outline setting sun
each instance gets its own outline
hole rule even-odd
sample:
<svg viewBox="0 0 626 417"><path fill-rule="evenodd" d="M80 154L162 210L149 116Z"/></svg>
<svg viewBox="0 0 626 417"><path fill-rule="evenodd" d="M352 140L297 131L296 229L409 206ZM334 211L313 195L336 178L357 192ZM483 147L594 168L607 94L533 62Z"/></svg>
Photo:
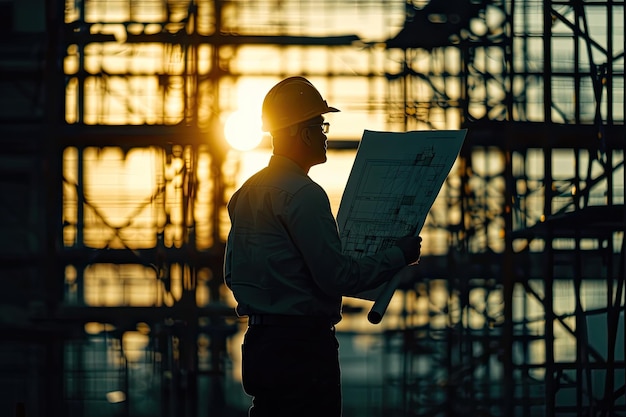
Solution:
<svg viewBox="0 0 626 417"><path fill-rule="evenodd" d="M262 131L261 112L262 105L265 95L276 81L274 78L252 77L239 80L237 84L234 100L233 112L228 115L224 123L224 133L227 141L232 148L241 151L246 151L256 148L261 142L264 136Z"/></svg>
<svg viewBox="0 0 626 417"><path fill-rule="evenodd" d="M224 131L226 139L230 146L237 150L244 151L254 149L261 141L263 137L263 133L261 129L261 120L260 111L251 109L239 110L229 115L225 122Z"/></svg>

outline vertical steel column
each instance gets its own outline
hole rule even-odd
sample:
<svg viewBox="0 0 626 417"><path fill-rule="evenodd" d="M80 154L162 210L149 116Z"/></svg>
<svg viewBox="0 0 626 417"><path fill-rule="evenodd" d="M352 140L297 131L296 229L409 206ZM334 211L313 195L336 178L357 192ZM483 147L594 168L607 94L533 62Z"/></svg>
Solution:
<svg viewBox="0 0 626 417"><path fill-rule="evenodd" d="M515 187L512 166L512 150L505 146L505 176L504 205L503 214L505 235L504 233L505 244L503 264L503 278L502 276L504 311L504 319L501 344L503 373L503 393L501 399L502 412L504 416L515 416L515 381L516 375L514 371L512 354L514 343L513 295L516 282L513 260L514 253L512 231L513 233L513 222L512 211Z"/></svg>
<svg viewBox="0 0 626 417"><path fill-rule="evenodd" d="M552 0L545 0L543 3L543 99L544 123L551 123L552 121L551 115L552 109L552 93L551 89L552 85L552 50L551 46L552 36L552 17L551 19L552 4Z"/></svg>
<svg viewBox="0 0 626 417"><path fill-rule="evenodd" d="M555 399L556 387L554 361L554 336L553 285L554 268L553 261L554 255L552 226L547 225L545 236L544 283L545 345L545 417L551 417L555 415ZM552 6L552 0L545 0L543 5L543 101L544 123L551 123L552 99L551 84L552 68L551 62L552 56L551 40L552 36L552 20L551 16ZM544 146L544 208L543 212L544 220L551 214L552 194L552 182L551 175L552 171L551 160L552 150Z"/></svg>
<svg viewBox="0 0 626 417"><path fill-rule="evenodd" d="M47 312L53 312L61 301L63 296L64 268L58 258L58 249L62 244L61 220L62 216L62 153L58 146L61 127L64 123L65 101L64 79L62 61L64 55L62 37L65 4L63 0L46 1L46 26L47 36L44 77L45 93L45 136L42 140L43 179L45 182L43 199L47 207L45 225L45 243L41 246L44 253L44 266L41 270L41 276L45 280L46 300L45 298ZM66 415L63 392L64 367L63 344L61 337L54 337L45 341L46 364L42 380L45 390L42 396L43 401L40 408L50 415Z"/></svg>
<svg viewBox="0 0 626 417"><path fill-rule="evenodd" d="M551 417L555 416L555 398L557 387L555 376L556 371L554 360L554 327L555 317L553 304L554 264L554 249L553 245L554 233L553 227L550 222L546 222L546 230L544 238L544 270L543 274L544 282L544 308L545 322L544 326L545 348L545 356L544 360L545 370L545 417ZM544 220L551 214L552 194L552 165L551 161L552 153L552 149L544 147L544 208L543 212Z"/></svg>

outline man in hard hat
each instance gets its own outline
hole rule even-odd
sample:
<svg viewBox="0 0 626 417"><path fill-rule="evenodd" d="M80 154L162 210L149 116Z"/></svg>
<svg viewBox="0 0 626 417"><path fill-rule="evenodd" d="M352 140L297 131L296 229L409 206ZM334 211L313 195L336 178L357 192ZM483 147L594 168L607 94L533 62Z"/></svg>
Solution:
<svg viewBox="0 0 626 417"><path fill-rule="evenodd" d="M341 415L341 391L337 341L333 326L341 320L342 295L348 296L377 287L387 281L403 267L416 261L420 256L421 237L401 237L393 247L371 256L356 260L343 254L336 224L326 192L307 175L311 167L326 162L326 144L329 125L322 115L340 110L329 106L314 86L304 77L290 77L276 84L265 97L262 108L263 128L272 134L273 152L268 166L249 178L230 200L228 210L232 225L228 238L225 256L224 277L237 302L237 315L248 317L248 327L242 347L242 374L244 391L253 397L250 417L273 416L305 417L310 416L337 417Z"/></svg>

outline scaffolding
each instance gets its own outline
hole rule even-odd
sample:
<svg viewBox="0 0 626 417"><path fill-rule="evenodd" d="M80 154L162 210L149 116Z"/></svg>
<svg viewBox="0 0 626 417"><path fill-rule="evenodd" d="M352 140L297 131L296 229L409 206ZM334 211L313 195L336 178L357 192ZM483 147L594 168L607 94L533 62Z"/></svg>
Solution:
<svg viewBox="0 0 626 417"><path fill-rule="evenodd" d="M248 405L236 378L236 350L241 327L221 278L223 247L229 224L224 205L237 184L242 155L230 149L223 132L229 116L258 101L274 82L287 75L303 74L321 88L330 102L352 116L349 122L334 119L329 151L350 159L358 142L354 124L377 130L469 129L466 143L426 222L419 283L399 291L382 324L373 331L353 324L364 319L350 301L339 335L343 348L345 416L551 416L626 415L625 304L625 114L624 53L626 17L623 1L451 0L250 1L246 0L65 0L22 2L0 2L0 92L2 144L0 224L6 233L0 253L0 272L6 291L0 303L3 345L0 414L38 416L244 416Z"/></svg>

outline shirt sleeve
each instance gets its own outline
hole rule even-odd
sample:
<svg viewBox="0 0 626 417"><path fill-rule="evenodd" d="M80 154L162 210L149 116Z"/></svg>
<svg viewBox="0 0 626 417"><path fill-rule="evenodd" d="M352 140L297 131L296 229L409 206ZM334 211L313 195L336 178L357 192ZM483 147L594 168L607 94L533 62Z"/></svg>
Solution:
<svg viewBox="0 0 626 417"><path fill-rule="evenodd" d="M322 291L332 296L352 296L363 291L377 287L388 280L405 265L403 253L398 247L392 247L374 255L356 259L343 254L336 221L332 214L328 197L325 191L317 183L312 183L297 191L287 208L286 218L288 223L287 227L294 243L302 255L313 279Z"/></svg>
<svg viewBox="0 0 626 417"><path fill-rule="evenodd" d="M232 254L233 234L234 232L232 227L228 234L224 253L223 276L225 285L230 289L232 289ZM232 196L231 200L227 206L229 217L232 224L234 213L234 208L236 204L237 197L239 193L237 192Z"/></svg>
<svg viewBox="0 0 626 417"><path fill-rule="evenodd" d="M231 272L232 253L231 246L231 236L232 232L228 234L228 239L226 245L224 257L223 274L225 284L230 290L232 281Z"/></svg>

